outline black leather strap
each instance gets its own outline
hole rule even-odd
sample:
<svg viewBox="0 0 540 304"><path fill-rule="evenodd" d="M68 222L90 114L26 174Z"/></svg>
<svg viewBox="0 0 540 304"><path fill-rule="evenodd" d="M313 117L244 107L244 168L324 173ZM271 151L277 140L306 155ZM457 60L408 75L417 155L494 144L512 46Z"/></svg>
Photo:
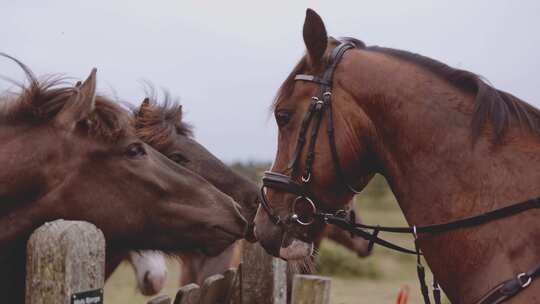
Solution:
<svg viewBox="0 0 540 304"><path fill-rule="evenodd" d="M433 286L432 284L433 289L433 293L434 303L437 304L441 304L441 291L438 282L434 276L433 279Z"/></svg>
<svg viewBox="0 0 540 304"><path fill-rule="evenodd" d="M367 251L370 253L372 252L373 248L375 243L371 240L369 240ZM379 232L381 231L378 229L374 229L372 235L373 237L377 237ZM353 234L352 232L351 234Z"/></svg>
<svg viewBox="0 0 540 304"><path fill-rule="evenodd" d="M416 251L405 248L382 239L375 235L358 228L351 229L351 227L348 220L343 217L335 216L330 216L325 219L327 223L329 223L348 231L353 234L357 236L361 237L373 243L378 244L384 247L404 253L417 255Z"/></svg>
<svg viewBox="0 0 540 304"><path fill-rule="evenodd" d="M298 160L301 152L305 143L305 136L308 127L313 116L313 113L315 109L316 104L316 100L312 100L304 117L301 126L299 133L296 147L293 155L288 165L288 169L295 169Z"/></svg>
<svg viewBox="0 0 540 304"><path fill-rule="evenodd" d="M264 187L262 187L261 190L261 205L266 212L271 222L276 225L282 225L282 222L280 218L274 211L269 204L269 203L266 198L266 194L264 192Z"/></svg>
<svg viewBox="0 0 540 304"><path fill-rule="evenodd" d="M353 187L350 183L348 183L341 166L335 140L333 117L332 108L332 92L333 76L339 62L346 51L355 47L354 44L348 43L342 43L332 50L330 66L326 70L322 78L330 84L328 85L321 85L321 97L325 103L327 115L327 132L331 154L334 167L337 176L340 180L347 188L347 189L356 194L360 192Z"/></svg>
<svg viewBox="0 0 540 304"><path fill-rule="evenodd" d="M440 224L421 226L416 226L416 233L440 233L452 230L480 225L490 221L496 220L523 212L535 208L540 208L540 197L521 202L481 214L462 219ZM414 227L399 227L377 226L368 225L357 223L351 223L352 226L365 229L378 229L385 232L402 233L414 233Z"/></svg>
<svg viewBox="0 0 540 304"><path fill-rule="evenodd" d="M313 75L299 74L295 76L295 80L298 80L314 82L321 84L318 98L322 100L327 114L327 131L333 164L336 174L342 183L353 193L359 193L359 191L355 189L347 181L342 170L335 142L334 134L332 108L331 99L333 79L333 76L339 62L346 51L355 47L355 45L351 43L342 43L335 47L329 57L329 64L322 77L313 76ZM297 144L294 155L289 164L289 168L292 168L291 164L295 164L301 151L301 146ZM318 128L317 124L314 128ZM305 171L311 170L311 168Z"/></svg>
<svg viewBox="0 0 540 304"><path fill-rule="evenodd" d="M425 269L423 265L421 264L417 264L417 275L419 280L421 292L423 299L425 304L431 304L431 302L429 296L429 290L426 283L425 278Z"/></svg>
<svg viewBox="0 0 540 304"><path fill-rule="evenodd" d="M324 213L319 214L323 221L332 224L370 241L370 246L373 247L373 242L388 248L403 252L416 254L416 251L406 249L386 241L381 242L377 235L379 231L399 233L409 233L413 234L424 233L438 233L482 224L486 222L498 219L531 209L540 207L540 198L536 198L479 215L460 220L450 222L438 225L433 225L413 227L395 227L375 226L355 223L340 215ZM374 230L371 234L365 230Z"/></svg>
<svg viewBox="0 0 540 304"><path fill-rule="evenodd" d="M329 142L330 150L334 169L338 178L341 182L343 184L352 192L356 194L360 192L348 183L346 178L341 167L339 158L335 142L332 107L330 96L328 96L326 101L327 107L326 105L327 123L327 134Z"/></svg>
<svg viewBox="0 0 540 304"><path fill-rule="evenodd" d="M508 280L502 283L494 288L486 295L475 303L479 304L495 304L502 303L508 300L517 294L521 291L527 288L540 274L540 263L527 272L518 275L514 278Z"/></svg>
<svg viewBox="0 0 540 304"><path fill-rule="evenodd" d="M311 130L310 141L308 147L305 167L305 171L302 179L305 184L311 181L312 174L311 173L312 167L315 157L315 146L318 133L320 127L320 123L325 104L321 101L319 99L315 99L314 124Z"/></svg>
<svg viewBox="0 0 540 304"><path fill-rule="evenodd" d="M328 85L328 82L323 81L321 78L316 76L304 74L297 74L294 79L297 80L313 82L318 83L322 85Z"/></svg>

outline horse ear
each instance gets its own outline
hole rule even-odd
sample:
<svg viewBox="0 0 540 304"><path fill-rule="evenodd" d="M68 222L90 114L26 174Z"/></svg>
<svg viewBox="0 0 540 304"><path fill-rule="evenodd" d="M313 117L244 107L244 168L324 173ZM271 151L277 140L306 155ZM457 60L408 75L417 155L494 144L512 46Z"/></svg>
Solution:
<svg viewBox="0 0 540 304"><path fill-rule="evenodd" d="M142 102L139 109L137 113L137 117L140 117L144 116L146 112L147 112L150 107L150 100L147 96Z"/></svg>
<svg viewBox="0 0 540 304"><path fill-rule="evenodd" d="M303 37L307 50L308 55L311 65L316 65L320 64L323 56L326 50L328 41L327 33L323 22L320 16L313 10L308 8L306 11L306 16L303 28Z"/></svg>
<svg viewBox="0 0 540 304"><path fill-rule="evenodd" d="M79 122L87 118L90 113L92 113L95 107L96 89L96 77L97 69L93 68L90 74L86 80L75 88L73 96L66 102L56 119L56 124L61 127L72 131Z"/></svg>

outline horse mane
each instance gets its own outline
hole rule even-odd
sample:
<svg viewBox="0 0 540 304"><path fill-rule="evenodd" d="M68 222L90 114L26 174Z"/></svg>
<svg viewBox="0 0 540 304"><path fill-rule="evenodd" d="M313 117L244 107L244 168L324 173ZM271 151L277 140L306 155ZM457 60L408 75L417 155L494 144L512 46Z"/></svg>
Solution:
<svg viewBox="0 0 540 304"><path fill-rule="evenodd" d="M150 90L147 90L146 105L143 103L142 109L134 109L133 112L135 119L135 130L137 137L150 145L159 151L163 151L173 144L173 137L178 134L189 137L193 136L192 126L183 121L183 110L182 106L177 99L173 99L166 90L163 94L164 97L162 101L158 101L157 95L152 87L148 86Z"/></svg>
<svg viewBox="0 0 540 304"><path fill-rule="evenodd" d="M361 41L354 38L346 37L339 40L354 43L356 48L385 54L418 65L451 84L461 90L475 95L475 101L471 124L473 142L479 138L485 125L490 123L493 131L492 138L492 143L500 143L510 125L515 125L529 129L534 134L540 136L540 111L522 100L509 93L494 88L478 75L469 71L453 68L439 61L414 53L402 50L376 46L367 46ZM294 87L294 76L308 68L307 56L303 56L279 89L274 101L274 108L281 99L290 97ZM331 44L338 44L338 40L330 39Z"/></svg>
<svg viewBox="0 0 540 304"><path fill-rule="evenodd" d="M28 85L5 78L20 88L20 92L3 92L0 96L0 103L4 104L0 111L0 116L8 122L16 124L23 123L34 125L40 125L52 121L65 105L78 90L77 86L69 85L67 78L56 75L49 76L39 80L28 67L18 60L6 54L0 54L2 56L13 60L22 68L27 77ZM99 95L96 97L94 110L85 121L80 122L80 126L86 128L89 135L102 140L112 142L122 138L132 126L129 113L107 97Z"/></svg>

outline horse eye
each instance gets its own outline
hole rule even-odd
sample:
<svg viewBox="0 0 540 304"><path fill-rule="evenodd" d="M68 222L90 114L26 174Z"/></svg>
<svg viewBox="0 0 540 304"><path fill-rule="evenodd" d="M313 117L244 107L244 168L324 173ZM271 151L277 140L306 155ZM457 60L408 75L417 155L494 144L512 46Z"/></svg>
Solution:
<svg viewBox="0 0 540 304"><path fill-rule="evenodd" d="M133 143L129 145L126 150L126 155L129 157L137 157L146 155L146 152L144 146L140 143Z"/></svg>
<svg viewBox="0 0 540 304"><path fill-rule="evenodd" d="M290 120L291 116L291 112L287 110L277 110L275 114L276 121L279 127L286 125Z"/></svg>
<svg viewBox="0 0 540 304"><path fill-rule="evenodd" d="M183 155L178 153L175 153L171 155L170 154L169 159L170 159L178 164L183 165L189 163L189 159L188 159L184 156Z"/></svg>

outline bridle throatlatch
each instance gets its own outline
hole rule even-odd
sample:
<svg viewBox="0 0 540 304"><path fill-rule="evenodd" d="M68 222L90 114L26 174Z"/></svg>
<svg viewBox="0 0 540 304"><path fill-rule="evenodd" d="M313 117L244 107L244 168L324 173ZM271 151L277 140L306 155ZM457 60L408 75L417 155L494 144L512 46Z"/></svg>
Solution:
<svg viewBox="0 0 540 304"><path fill-rule="evenodd" d="M355 48L355 44L348 42L341 42L330 54L328 66L321 77L303 74L296 75L294 80L313 82L320 85L318 96L313 96L307 111L302 121L296 147L287 169L297 173L299 159L306 141L306 137L309 127L313 121L308 145L304 171L300 176L301 182L295 181L292 176L270 171L264 173L262 180L263 184L261 190L262 199L261 204L272 223L286 229L288 225L308 226L318 221L334 225L349 232L354 236L359 236L369 241L369 251L377 244L400 252L417 255L417 270L424 302L430 304L428 289L425 279L425 272L421 260L421 252L417 243L418 235L427 233L434 234L481 225L491 221L514 215L535 208L540 208L540 198L536 198L470 217L440 224L408 227L391 227L366 225L354 222L354 211L330 209L331 205L320 200L309 190L309 184L313 180L312 167L315 157L315 146L323 115L326 114L327 135L334 169L339 180L348 190L355 194L359 193L346 179L340 163L335 142L332 109L332 95L333 75L340 60L346 51ZM525 272L517 274L515 278L506 281L495 287L481 299L474 303L487 304L501 303L512 297L529 286L534 279L540 275L540 264ZM286 218L281 218L272 207L265 194L265 188L292 194L297 196L292 205L290 212ZM414 250L402 247L378 237L378 232L404 233L413 234L415 241L415 246ZM433 278L433 295L435 304L440 304L440 288L435 278Z"/></svg>

